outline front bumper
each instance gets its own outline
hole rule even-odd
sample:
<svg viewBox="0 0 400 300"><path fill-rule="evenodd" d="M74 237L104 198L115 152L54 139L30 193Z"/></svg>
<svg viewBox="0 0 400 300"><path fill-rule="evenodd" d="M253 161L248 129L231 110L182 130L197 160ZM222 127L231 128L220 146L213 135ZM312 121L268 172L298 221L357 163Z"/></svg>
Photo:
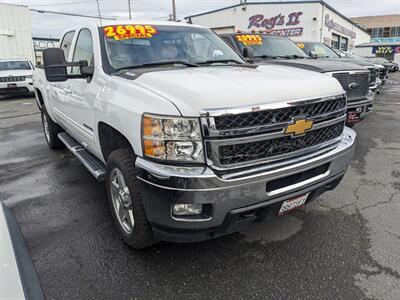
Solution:
<svg viewBox="0 0 400 300"><path fill-rule="evenodd" d="M147 217L153 228L154 235L161 240L180 242L199 241L234 232L255 222L259 222L276 215L283 201L310 192L307 203L313 200L324 191L333 189L340 181L352 159L354 150L355 132L346 127L340 142L336 147L317 156L293 159L278 167L273 168L269 166L255 168L253 172L241 177L232 177L225 179L215 174L213 170L208 167L182 167L158 164L138 157L136 163L137 175ZM198 219L183 218L179 219L172 215L171 208L175 203L184 204L202 204L211 207L209 214ZM320 175L312 172L324 169Z"/></svg>
<svg viewBox="0 0 400 300"><path fill-rule="evenodd" d="M34 91L33 83L32 79L26 79L25 81L9 82L0 82L0 95L12 94L29 93L33 93ZM12 87L9 86L13 85L12 86Z"/></svg>
<svg viewBox="0 0 400 300"><path fill-rule="evenodd" d="M378 90L376 85L372 87L371 86L367 97L359 100L353 101L348 101L347 106L348 110L347 111L347 124L357 123L363 119L368 115L369 115L372 110L374 104L374 100Z"/></svg>

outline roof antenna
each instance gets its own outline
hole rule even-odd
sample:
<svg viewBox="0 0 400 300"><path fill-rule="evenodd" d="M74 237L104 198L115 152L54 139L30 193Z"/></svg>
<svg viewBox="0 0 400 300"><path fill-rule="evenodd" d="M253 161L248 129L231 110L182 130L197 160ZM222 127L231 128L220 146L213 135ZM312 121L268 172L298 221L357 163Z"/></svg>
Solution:
<svg viewBox="0 0 400 300"><path fill-rule="evenodd" d="M101 12L100 11L99 0L96 0L97 4L99 18L100 22L100 26L103 27L102 22Z"/></svg>

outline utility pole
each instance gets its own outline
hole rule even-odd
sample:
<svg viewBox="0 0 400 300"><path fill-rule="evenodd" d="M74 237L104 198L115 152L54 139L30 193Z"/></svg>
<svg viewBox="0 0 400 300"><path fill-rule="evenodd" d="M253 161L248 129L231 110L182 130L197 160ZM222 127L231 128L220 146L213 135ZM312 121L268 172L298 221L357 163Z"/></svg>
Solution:
<svg viewBox="0 0 400 300"><path fill-rule="evenodd" d="M176 21L176 9L175 0L172 0L172 17L173 21Z"/></svg>
<svg viewBox="0 0 400 300"><path fill-rule="evenodd" d="M128 0L129 14L129 20L131 20L131 0Z"/></svg>

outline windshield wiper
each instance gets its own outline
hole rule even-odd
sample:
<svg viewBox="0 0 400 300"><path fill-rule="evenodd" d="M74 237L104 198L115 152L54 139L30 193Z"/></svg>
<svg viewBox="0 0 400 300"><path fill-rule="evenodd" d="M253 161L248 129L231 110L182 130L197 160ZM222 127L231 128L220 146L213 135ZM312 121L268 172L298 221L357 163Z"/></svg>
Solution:
<svg viewBox="0 0 400 300"><path fill-rule="evenodd" d="M268 59L266 58L273 59L277 59L278 57L279 56L267 55L256 55L258 56L254 56L254 58L259 58Z"/></svg>
<svg viewBox="0 0 400 300"><path fill-rule="evenodd" d="M232 62L230 63L242 64L246 64L244 63L234 59L222 59L220 60L210 60L199 62L196 63L199 65L207 64L220 63L229 63Z"/></svg>
<svg viewBox="0 0 400 300"><path fill-rule="evenodd" d="M163 61L147 63L135 65L127 66L115 69L117 71L129 69L145 67L156 66L171 65L175 64L179 64L191 67L199 67L199 65L198 64L190 63L185 61L177 60L173 60L169 61Z"/></svg>
<svg viewBox="0 0 400 300"><path fill-rule="evenodd" d="M269 55L258 55L260 56L255 56L255 58L262 58L267 59L265 58L272 59L276 59L280 58L289 59L301 58L305 58L305 56L293 55L275 55L277 56Z"/></svg>

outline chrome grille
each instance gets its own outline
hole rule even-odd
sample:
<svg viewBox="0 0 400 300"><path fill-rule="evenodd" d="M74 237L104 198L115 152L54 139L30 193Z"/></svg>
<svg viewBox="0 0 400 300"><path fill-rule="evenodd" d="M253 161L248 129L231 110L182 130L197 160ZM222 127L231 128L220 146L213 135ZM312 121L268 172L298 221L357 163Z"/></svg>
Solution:
<svg viewBox="0 0 400 300"><path fill-rule="evenodd" d="M357 100L362 97L366 97L369 91L369 73L348 73L342 72L344 73L333 73L332 77L334 77L339 81L346 93L348 101ZM350 88L350 84L354 83L358 85L356 88Z"/></svg>
<svg viewBox="0 0 400 300"><path fill-rule="evenodd" d="M219 161L221 165L228 165L257 160L266 157L270 158L274 156L285 154L303 149L327 142L339 137L342 134L344 126L344 122L343 122L312 131L301 137L297 138L292 138L289 136L281 137L274 139L260 141L254 142L220 146L219 149Z"/></svg>
<svg viewBox="0 0 400 300"><path fill-rule="evenodd" d="M0 82L12 82L25 81L25 76L10 76L6 77L0 77Z"/></svg>
<svg viewBox="0 0 400 300"><path fill-rule="evenodd" d="M386 67L382 68L380 68L379 71L379 78L381 79L385 79L385 77L388 73L388 68Z"/></svg>
<svg viewBox="0 0 400 300"><path fill-rule="evenodd" d="M205 141L207 163L217 171L234 172L238 169L251 167L261 164L268 164L268 167L273 167L275 163L281 163L283 159L289 159L311 155L317 151L327 151L337 144L343 131L347 108L345 95L282 103L274 103L257 106L257 111L253 112L254 107L218 109L214 110L202 110L201 115L202 128ZM284 133L287 127L298 119L313 120L314 126L302 136L296 137Z"/></svg>
<svg viewBox="0 0 400 300"><path fill-rule="evenodd" d="M346 97L341 97L336 99L304 105L289 107L280 109L260 111L258 112L245 113L215 117L215 125L217 130L229 130L276 124L285 122L289 122L295 117L302 116L306 116L309 118L344 109L346 106Z"/></svg>
<svg viewBox="0 0 400 300"><path fill-rule="evenodd" d="M377 76L377 72L375 68L368 68L370 73L369 79L370 86L373 85L375 85L376 80Z"/></svg>

